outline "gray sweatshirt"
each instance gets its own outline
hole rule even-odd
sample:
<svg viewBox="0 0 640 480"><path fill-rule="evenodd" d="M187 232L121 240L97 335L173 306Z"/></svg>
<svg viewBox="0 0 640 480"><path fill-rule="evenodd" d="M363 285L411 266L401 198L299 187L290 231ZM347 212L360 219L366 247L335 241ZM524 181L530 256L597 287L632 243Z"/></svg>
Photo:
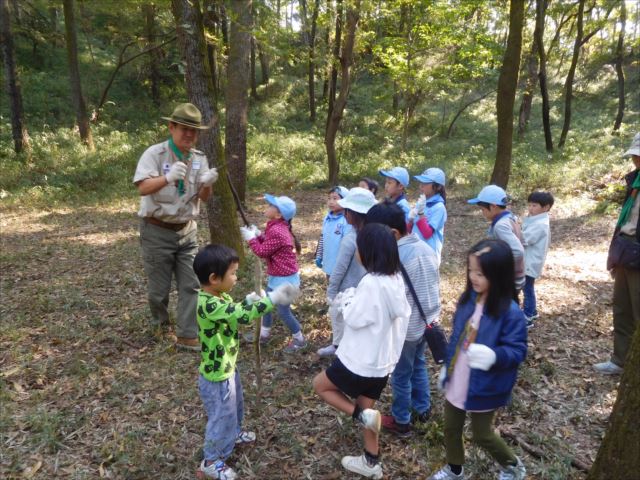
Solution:
<svg viewBox="0 0 640 480"><path fill-rule="evenodd" d="M342 239L334 267L329 279L329 285L327 291L327 298L332 299L340 292L352 287L356 287L366 273L365 269L355 256L357 249L356 241L357 233L353 230L346 235Z"/></svg>

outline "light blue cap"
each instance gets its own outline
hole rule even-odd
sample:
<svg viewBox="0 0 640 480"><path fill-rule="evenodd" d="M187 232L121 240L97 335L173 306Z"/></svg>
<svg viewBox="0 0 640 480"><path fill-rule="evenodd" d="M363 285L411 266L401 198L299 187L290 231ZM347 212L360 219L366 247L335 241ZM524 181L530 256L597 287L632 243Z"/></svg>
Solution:
<svg viewBox="0 0 640 480"><path fill-rule="evenodd" d="M338 200L338 204L345 209L349 209L362 214L366 214L372 206L374 206L377 202L375 197L372 192L364 188L358 187L353 187L348 193L345 198Z"/></svg>
<svg viewBox="0 0 640 480"><path fill-rule="evenodd" d="M480 192L477 197L469 200L468 201L469 204L476 204L480 202L502 206L506 206L508 202L508 196L506 192L500 187L496 185L488 185L483 188Z"/></svg>
<svg viewBox="0 0 640 480"><path fill-rule="evenodd" d="M340 186L339 185L334 187L330 190L330 193L337 193L340 197L341 198L345 198L349 191L346 187Z"/></svg>
<svg viewBox="0 0 640 480"><path fill-rule="evenodd" d="M286 196L279 196L277 197L269 194L265 194L264 199L271 205L277 208L284 219L288 221L294 217L296 213L296 205L294 201L290 198Z"/></svg>
<svg viewBox="0 0 640 480"><path fill-rule="evenodd" d="M445 174L442 169L436 168L428 168L420 175L413 176L421 183L435 183L440 185L445 186Z"/></svg>
<svg viewBox="0 0 640 480"><path fill-rule="evenodd" d="M379 173L380 175L391 178L399 182L406 188L409 184L410 179L408 171L402 167L394 167L389 170L380 170Z"/></svg>

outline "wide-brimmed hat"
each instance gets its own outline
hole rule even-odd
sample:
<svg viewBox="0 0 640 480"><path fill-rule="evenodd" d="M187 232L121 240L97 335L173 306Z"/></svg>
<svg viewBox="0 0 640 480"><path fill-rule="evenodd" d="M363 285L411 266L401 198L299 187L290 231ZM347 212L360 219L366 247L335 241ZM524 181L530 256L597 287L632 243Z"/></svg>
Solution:
<svg viewBox="0 0 640 480"><path fill-rule="evenodd" d="M506 206L509 200L507 193L500 187L496 185L488 185L483 188L480 192L477 197L469 200L468 201L469 204L476 204L480 202L490 204L494 204L500 206Z"/></svg>
<svg viewBox="0 0 640 480"><path fill-rule="evenodd" d="M636 133L628 150L624 153L623 157L628 157L633 155L640 156L640 133Z"/></svg>
<svg viewBox="0 0 640 480"><path fill-rule="evenodd" d="M289 221L295 216L296 212L296 205L294 201L290 198L286 196L279 196L277 197L270 194L265 194L264 199L271 205L277 208L282 216L285 220Z"/></svg>
<svg viewBox="0 0 640 480"><path fill-rule="evenodd" d="M338 200L338 204L342 207L365 215L373 205L374 206L377 202L372 192L366 189L359 187L355 187L350 189L347 195L342 199Z"/></svg>
<svg viewBox="0 0 640 480"><path fill-rule="evenodd" d="M160 117L163 119L175 123L201 130L205 130L211 127L204 125L201 124L202 120L202 115L198 108L194 105L190 103L183 103L176 106L170 117Z"/></svg>
<svg viewBox="0 0 640 480"><path fill-rule="evenodd" d="M379 170L379 174L386 177L391 178L397 181L405 187L409 185L410 180L408 171L402 167L394 167L389 170Z"/></svg>
<svg viewBox="0 0 640 480"><path fill-rule="evenodd" d="M422 183L435 183L440 185L445 186L445 173L440 169L435 167L426 169L420 176L419 174L413 177Z"/></svg>

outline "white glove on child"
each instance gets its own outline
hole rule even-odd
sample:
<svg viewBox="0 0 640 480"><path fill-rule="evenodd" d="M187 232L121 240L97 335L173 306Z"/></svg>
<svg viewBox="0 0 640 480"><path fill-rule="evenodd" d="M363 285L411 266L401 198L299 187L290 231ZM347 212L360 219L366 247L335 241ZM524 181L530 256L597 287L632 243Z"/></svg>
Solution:
<svg viewBox="0 0 640 480"><path fill-rule="evenodd" d="M251 230L255 235L257 237L261 235L261 231L254 225L252 225L249 227Z"/></svg>
<svg viewBox="0 0 640 480"><path fill-rule="evenodd" d="M443 391L445 386L444 384L447 374L447 366L443 365L440 370L437 386L440 391Z"/></svg>
<svg viewBox="0 0 640 480"><path fill-rule="evenodd" d="M219 176L216 168L211 168L203 173L200 177L200 180L203 186L208 187L210 186L217 181L218 177Z"/></svg>
<svg viewBox="0 0 640 480"><path fill-rule="evenodd" d="M260 300L266 296L264 290L261 290L260 294L256 293L255 291L248 294L245 298L246 304L251 305L256 302Z"/></svg>
<svg viewBox="0 0 640 480"><path fill-rule="evenodd" d="M254 230L252 230L252 227L240 227L240 232L243 239L243 240L248 242L253 239L256 238L256 234Z"/></svg>
<svg viewBox="0 0 640 480"><path fill-rule="evenodd" d="M180 161L176 161L171 167L169 171L165 175L168 184L171 184L177 181L185 178L187 171L187 165Z"/></svg>
<svg viewBox="0 0 640 480"><path fill-rule="evenodd" d="M492 367L496 361L496 355L494 351L487 346L482 344L472 343L467 350L467 355L470 368L480 369L486 371Z"/></svg>
<svg viewBox="0 0 640 480"><path fill-rule="evenodd" d="M414 207L410 211L408 217L411 222L417 217L424 214L424 212L426 205L426 198L423 193L419 198Z"/></svg>
<svg viewBox="0 0 640 480"><path fill-rule="evenodd" d="M273 304L288 305L294 302L299 296L301 292L299 288L291 284L283 284L267 294L267 295L271 300Z"/></svg>

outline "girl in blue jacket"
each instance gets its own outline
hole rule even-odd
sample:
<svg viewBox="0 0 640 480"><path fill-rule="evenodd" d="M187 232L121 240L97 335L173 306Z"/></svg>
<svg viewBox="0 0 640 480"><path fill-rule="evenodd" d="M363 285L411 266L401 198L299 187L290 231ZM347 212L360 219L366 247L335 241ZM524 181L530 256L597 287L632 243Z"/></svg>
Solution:
<svg viewBox="0 0 640 480"><path fill-rule="evenodd" d="M491 426L497 409L507 404L516 381L518 365L524 361L527 350L527 330L524 315L513 299L514 279L514 259L509 245L502 240L488 239L480 242L471 249L468 257L467 286L458 303L453 322L453 331L449 342L446 360L440 375L440 385L446 394L444 431L447 465L427 480L459 480L464 478L464 457L463 430L467 411L470 415L474 442L483 448L500 464L500 480L525 479L526 468Z"/></svg>

